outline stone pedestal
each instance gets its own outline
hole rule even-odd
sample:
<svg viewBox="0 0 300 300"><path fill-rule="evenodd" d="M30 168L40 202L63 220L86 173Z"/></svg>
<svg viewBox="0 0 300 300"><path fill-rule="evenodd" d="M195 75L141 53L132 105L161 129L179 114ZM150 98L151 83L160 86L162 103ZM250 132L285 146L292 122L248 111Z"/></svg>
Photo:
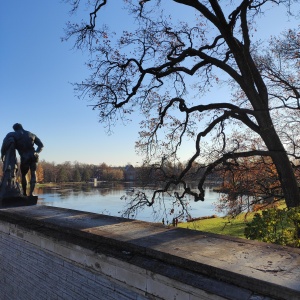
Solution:
<svg viewBox="0 0 300 300"><path fill-rule="evenodd" d="M38 200L38 196L18 196L16 197L8 197L0 198L0 208L16 207L23 206L36 205Z"/></svg>

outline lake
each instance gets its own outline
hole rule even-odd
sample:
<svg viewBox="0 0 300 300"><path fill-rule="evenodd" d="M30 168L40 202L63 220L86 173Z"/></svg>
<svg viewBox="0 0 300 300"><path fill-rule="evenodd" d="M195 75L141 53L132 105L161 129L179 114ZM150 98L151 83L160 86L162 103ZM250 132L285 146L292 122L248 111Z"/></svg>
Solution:
<svg viewBox="0 0 300 300"><path fill-rule="evenodd" d="M126 184L106 183L100 183L96 188L92 184L88 185L64 187L37 187L34 192L38 197L38 201L37 205L42 205L72 209L82 211L121 217L126 207L127 202L120 199L125 195L128 197L134 194L139 187L131 183ZM129 218L150 222L161 222L164 217L165 223L170 223L175 215L180 211L181 207L173 204L173 197L164 197L164 199L156 203L151 207L145 207L135 214L131 214ZM195 202L187 199L189 212L192 218L215 215L216 213L214 204L219 198L220 194L214 191L209 187L205 187L205 201ZM171 209L174 209L174 214L170 214Z"/></svg>

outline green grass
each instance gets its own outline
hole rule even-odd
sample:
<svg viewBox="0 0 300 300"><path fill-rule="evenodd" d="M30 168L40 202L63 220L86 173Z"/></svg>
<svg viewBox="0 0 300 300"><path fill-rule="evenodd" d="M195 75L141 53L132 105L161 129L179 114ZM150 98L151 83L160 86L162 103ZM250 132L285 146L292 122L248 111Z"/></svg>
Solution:
<svg viewBox="0 0 300 300"><path fill-rule="evenodd" d="M197 230L214 233L219 234L232 236L241 238L245 238L244 233L244 229L247 223L253 219L254 213L249 213L245 220L245 214L242 214L233 219L232 218L224 217L225 218L219 217L213 218L194 221L183 223L179 223L178 226L179 227L190 229Z"/></svg>
<svg viewBox="0 0 300 300"><path fill-rule="evenodd" d="M244 234L244 230L246 226L247 222L251 222L253 218L255 213L262 212L258 211L256 212L252 212L247 214L245 219L245 213L243 213L234 218L224 217L219 217L200 220L190 221L192 222L178 223L178 227L196 230L218 234L232 236L241 238L245 238ZM284 201L280 201L277 207L281 209L285 207Z"/></svg>

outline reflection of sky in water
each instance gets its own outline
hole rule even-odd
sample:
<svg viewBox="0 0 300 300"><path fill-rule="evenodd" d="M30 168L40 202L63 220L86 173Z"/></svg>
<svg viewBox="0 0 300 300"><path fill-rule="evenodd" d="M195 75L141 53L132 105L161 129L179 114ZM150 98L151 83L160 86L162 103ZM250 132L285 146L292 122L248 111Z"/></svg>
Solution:
<svg viewBox="0 0 300 300"><path fill-rule="evenodd" d="M85 186L81 189L64 188L60 189L56 188L37 188L35 193L39 196L38 204L65 208L108 215L116 216L120 217L125 209L126 202L120 198L126 194L130 194L133 188L131 186L129 189L123 186L117 188L111 187L105 187L95 188L91 186L87 188ZM131 218L152 222L161 222L163 218L170 223L174 215L169 213L171 208L174 208L175 214L179 212L180 207L172 205L172 199L169 197L165 197L163 202L157 203L151 207L146 207L141 210L135 215L131 215ZM189 212L192 218L194 218L216 214L213 203L217 201L220 195L207 187L205 190L205 202L199 201L200 202L189 201Z"/></svg>

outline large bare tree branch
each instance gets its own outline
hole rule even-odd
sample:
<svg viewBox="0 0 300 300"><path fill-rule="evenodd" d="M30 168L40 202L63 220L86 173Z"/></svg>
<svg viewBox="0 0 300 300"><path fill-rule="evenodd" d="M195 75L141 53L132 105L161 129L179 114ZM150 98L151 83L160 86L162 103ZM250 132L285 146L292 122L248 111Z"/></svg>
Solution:
<svg viewBox="0 0 300 300"><path fill-rule="evenodd" d="M124 31L122 36L116 41L105 28L99 29L97 24L101 10L108 2L104 0L88 1L92 6L88 23L73 26L69 25L67 38L73 35L78 36L74 44L78 47L87 46L93 57L89 65L93 75L85 82L76 86L79 91L97 101L92 107L99 110L100 121L110 123L120 112L124 117L139 107L145 114L146 118L139 145L146 149L148 157L153 156L152 149L158 150L161 170L165 161L170 158L177 158L177 153L186 138L192 138L194 142L193 152L180 174L168 176L163 189L157 191L149 202L141 200L145 205L151 205L158 193L165 192L174 184L181 184L185 187L183 195L176 194L179 201L186 194L193 195L196 200L203 200L204 194L202 186L207 175L220 165L252 156L269 156L276 167L288 207L300 205L300 196L296 178L281 136L288 138L278 130L278 121L272 117L279 108L278 101L282 101L284 109L299 107L299 89L297 83L260 58L253 42L253 26L255 18L264 12L264 8L270 4L281 5L292 5L289 0L245 0L224 2L216 0L173 0L173 5L184 5L197 15L197 21L179 22L173 21L162 12L159 5L164 5L163 1L126 1L125 4L136 18L137 29L132 32ZM226 98L212 99L207 103L201 96L211 87L219 87L219 76L225 76L223 82L230 83L230 88L235 88L237 97L228 94ZM192 167L199 159L206 159L206 170L198 185L199 192L190 191L185 179ZM235 147L226 125L234 127L239 132L248 128L259 142L250 143L250 137L245 136L245 141L239 141ZM208 154L204 157L203 141L210 135L215 138L214 158ZM77 10L80 0L72 0L73 8ZM164 141L160 135L163 130L168 141ZM291 152L296 156L296 141ZM255 150L251 149L251 145L261 143ZM297 107L290 104L291 100L298 102ZM294 50L287 46L286 55ZM284 94L277 93L284 90ZM197 94L193 99L192 94Z"/></svg>

